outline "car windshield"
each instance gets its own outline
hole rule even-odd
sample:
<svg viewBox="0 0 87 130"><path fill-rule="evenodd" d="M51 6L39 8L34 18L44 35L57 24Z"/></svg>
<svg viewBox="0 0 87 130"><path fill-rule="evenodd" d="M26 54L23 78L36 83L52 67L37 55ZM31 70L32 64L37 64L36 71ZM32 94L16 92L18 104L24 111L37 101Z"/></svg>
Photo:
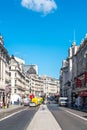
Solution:
<svg viewBox="0 0 87 130"><path fill-rule="evenodd" d="M65 100L66 99L61 99L61 101L65 101L63 102L67 101L67 99Z"/></svg>

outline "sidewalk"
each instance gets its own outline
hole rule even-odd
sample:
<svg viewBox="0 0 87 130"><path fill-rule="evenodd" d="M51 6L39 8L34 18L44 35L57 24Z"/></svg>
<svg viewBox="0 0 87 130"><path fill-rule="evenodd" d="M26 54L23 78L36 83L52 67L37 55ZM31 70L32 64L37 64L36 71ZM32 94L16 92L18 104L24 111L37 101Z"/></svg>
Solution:
<svg viewBox="0 0 87 130"><path fill-rule="evenodd" d="M6 112L11 110L23 107L24 106L18 105L9 105L9 108L0 108L0 113Z"/></svg>
<svg viewBox="0 0 87 130"><path fill-rule="evenodd" d="M84 109L80 109L73 107L66 107L68 108L79 111L83 112L87 112L87 107L82 108Z"/></svg>
<svg viewBox="0 0 87 130"><path fill-rule="evenodd" d="M46 105L41 105L39 109L33 118L27 129L28 130L61 130L61 129L59 125L51 113L48 109Z"/></svg>

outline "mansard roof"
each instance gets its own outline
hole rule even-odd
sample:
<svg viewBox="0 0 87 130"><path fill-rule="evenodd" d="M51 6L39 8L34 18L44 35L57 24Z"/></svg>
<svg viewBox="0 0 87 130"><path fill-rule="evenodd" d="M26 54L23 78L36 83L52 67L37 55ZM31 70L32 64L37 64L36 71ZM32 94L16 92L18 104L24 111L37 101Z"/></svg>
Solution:
<svg viewBox="0 0 87 130"><path fill-rule="evenodd" d="M27 72L27 74L37 74L35 69L32 67L34 66L30 66L30 67Z"/></svg>

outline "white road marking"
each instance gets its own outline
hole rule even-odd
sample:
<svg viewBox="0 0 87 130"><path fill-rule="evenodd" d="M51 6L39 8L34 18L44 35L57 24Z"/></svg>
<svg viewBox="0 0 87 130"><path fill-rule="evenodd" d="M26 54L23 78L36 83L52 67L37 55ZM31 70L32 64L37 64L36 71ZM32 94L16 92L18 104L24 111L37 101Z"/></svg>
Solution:
<svg viewBox="0 0 87 130"><path fill-rule="evenodd" d="M83 117L73 113L67 110L63 110L66 111L68 113L73 115L77 117L86 121L87 121L87 119Z"/></svg>
<svg viewBox="0 0 87 130"><path fill-rule="evenodd" d="M22 110L21 110L9 115L1 119L0 120L1 121L2 121L12 116L25 110L27 110L27 108Z"/></svg>

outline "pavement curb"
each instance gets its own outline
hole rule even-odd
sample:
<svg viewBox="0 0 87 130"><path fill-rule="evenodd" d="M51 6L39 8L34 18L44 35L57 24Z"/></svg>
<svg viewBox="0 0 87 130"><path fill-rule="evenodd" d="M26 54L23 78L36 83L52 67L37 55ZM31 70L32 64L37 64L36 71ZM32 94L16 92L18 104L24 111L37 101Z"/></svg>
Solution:
<svg viewBox="0 0 87 130"><path fill-rule="evenodd" d="M13 105L13 106L8 107L10 108L2 108L0 109L0 113L7 112L12 110L16 110L16 109L24 107L25 106L19 106L21 105L17 106Z"/></svg>

